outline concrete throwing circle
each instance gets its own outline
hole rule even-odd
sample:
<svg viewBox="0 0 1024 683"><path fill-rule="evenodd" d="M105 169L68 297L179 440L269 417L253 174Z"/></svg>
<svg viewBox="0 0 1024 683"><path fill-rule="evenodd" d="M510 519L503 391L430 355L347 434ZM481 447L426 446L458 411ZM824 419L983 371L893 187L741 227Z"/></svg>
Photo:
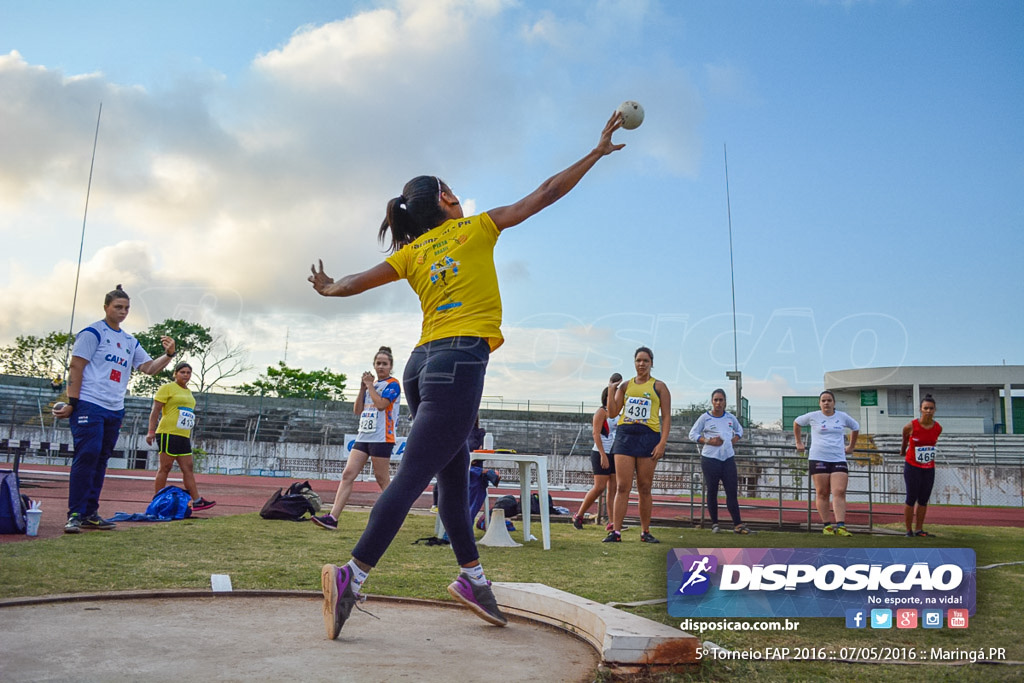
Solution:
<svg viewBox="0 0 1024 683"><path fill-rule="evenodd" d="M362 606L378 618L354 610L337 641L326 639L321 614L321 597L211 597L184 596L128 599L81 599L0 608L0 680L9 681L250 681L275 680L387 682L402 681L592 681L596 677L599 655L584 641L550 626L513 617L505 628L490 626L465 609L427 601L410 602L371 598Z"/></svg>

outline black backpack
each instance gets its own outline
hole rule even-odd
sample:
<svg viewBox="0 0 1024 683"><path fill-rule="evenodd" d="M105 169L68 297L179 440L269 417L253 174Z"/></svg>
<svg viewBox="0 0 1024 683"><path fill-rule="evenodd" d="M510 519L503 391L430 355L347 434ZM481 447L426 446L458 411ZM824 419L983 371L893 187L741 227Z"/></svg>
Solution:
<svg viewBox="0 0 1024 683"><path fill-rule="evenodd" d="M294 521L304 521L306 514L314 514L320 509L320 498L311 488L308 481L293 483L286 491L279 489L271 496L260 511L260 516L266 519L276 519Z"/></svg>
<svg viewBox="0 0 1024 683"><path fill-rule="evenodd" d="M27 496L20 493L18 477L14 471L0 471L0 534L26 534L27 518L26 512L31 504Z"/></svg>
<svg viewBox="0 0 1024 683"><path fill-rule="evenodd" d="M496 508L500 508L504 510L505 519L508 520L520 514L521 514L521 507L517 499L511 495L504 495L497 499L492 507Z"/></svg>

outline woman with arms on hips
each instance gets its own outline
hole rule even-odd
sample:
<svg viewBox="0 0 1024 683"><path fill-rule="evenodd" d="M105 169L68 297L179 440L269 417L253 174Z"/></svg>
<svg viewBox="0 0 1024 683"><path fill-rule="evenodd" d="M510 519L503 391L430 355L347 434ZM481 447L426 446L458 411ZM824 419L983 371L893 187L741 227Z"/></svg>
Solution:
<svg viewBox="0 0 1024 683"><path fill-rule="evenodd" d="M594 447L591 453L591 463L594 476L594 483L591 489L586 493L577 513L573 518L573 526L582 531L584 515L589 508L602 492L607 491L606 505L610 516L614 506L616 483L614 460L611 455L611 450L617 425L615 419L609 419L607 407L609 387L605 387L601 394L601 405L594 413L592 423L592 435ZM619 383L622 378L620 374L615 373L609 382ZM610 531L615 527L610 520L605 531Z"/></svg>
<svg viewBox="0 0 1024 683"><path fill-rule="evenodd" d="M345 466L331 510L325 515L311 517L314 523L325 529L336 530L340 514L344 508L351 493L356 479L366 463L367 459L371 459L374 476L381 491L385 490L390 482L390 461L395 445L395 427L399 414L400 386L398 380L391 376L394 363L391 348L382 345L374 357L374 373L366 372L362 374L360 390L353 405L353 412L359 416L358 435Z"/></svg>
<svg viewBox="0 0 1024 683"><path fill-rule="evenodd" d="M120 328L130 309L130 299L119 283L104 299L104 318L84 328L76 337L69 366L68 403L60 410L53 413L56 418L69 418L74 450L69 480L68 518L64 533L78 533L83 529L109 530L117 525L98 516L98 507L108 461L115 447L124 415L124 400L132 370L136 369L148 375L155 375L167 366L176 352L174 340L166 336L160 338L165 354L152 359L134 337Z"/></svg>
<svg viewBox="0 0 1024 683"><path fill-rule="evenodd" d="M207 501L199 495L194 473L193 450L190 438L195 424L195 397L187 387L192 375L192 368L186 361L176 364L172 373L174 381L161 386L155 394L149 419L149 429L145 440L150 445L158 441L159 453L159 468L153 484L156 494L167 485L167 478L176 461L180 467L184 488L191 494L193 511L201 511L217 505L214 501Z"/></svg>
<svg viewBox="0 0 1024 683"><path fill-rule="evenodd" d="M826 389L819 396L820 410L799 416L794 422L795 449L802 454L805 450L802 438L802 428L810 427L811 439L809 458L809 471L815 490L816 509L824 525L823 534L828 535L851 536L845 524L846 496L848 481L847 455L853 453L859 432L859 423L846 413L835 409L835 395ZM831 505L834 515L834 524L829 524L830 495L832 499ZM849 445L845 441L845 433L847 429L851 430Z"/></svg>
<svg viewBox="0 0 1024 683"><path fill-rule="evenodd" d="M922 529L935 479L935 461L937 440L943 431L941 425L934 420L936 405L931 395L927 394L920 402L920 418L914 420L903 428L901 450L905 458L904 469L904 477L907 491L904 514L905 518L906 536L929 537L933 535Z"/></svg>
<svg viewBox="0 0 1024 683"><path fill-rule="evenodd" d="M743 429L738 419L726 410L726 395L724 389L715 389L711 396L712 408L699 417L689 432L689 438L701 447L701 466L707 489L707 507L714 534L720 531L718 522L718 497L719 483L725 489L726 505L732 519L735 534L751 534L746 524L742 523L738 498L738 477L734 447L743 435Z"/></svg>
<svg viewBox="0 0 1024 683"><path fill-rule="evenodd" d="M650 533L653 477L657 462L664 455L671 422L671 395L665 383L652 377L653 353L648 347L639 347L633 357L637 377L620 384L612 382L609 386L608 409L610 416L620 415L612 450L615 459L616 487L613 528L603 542L620 542L622 529L635 476L636 481L642 542L655 543L661 542Z"/></svg>
<svg viewBox="0 0 1024 683"><path fill-rule="evenodd" d="M439 492L439 515L447 531L459 566L459 576L448 587L449 593L491 624L506 625L480 563L468 507L469 452L466 442L478 411L489 354L501 345L501 304L493 252L502 231L518 224L560 199L604 156L624 147L611 142L612 133L623 125L617 112L606 122L597 146L580 160L542 183L535 191L515 203L465 218L460 202L449 186L436 176L418 176L406 184L400 196L390 200L378 235L382 242L389 233L393 255L368 270L335 280L324 273L322 261L309 280L322 296L350 296L405 278L420 300L423 316L421 337L405 368L403 384L413 421L404 456L395 477L373 506L367 526L352 552L352 559L344 566L324 565L321 572L327 637L336 638L357 600L366 575L379 561L401 527L411 507L436 474Z"/></svg>

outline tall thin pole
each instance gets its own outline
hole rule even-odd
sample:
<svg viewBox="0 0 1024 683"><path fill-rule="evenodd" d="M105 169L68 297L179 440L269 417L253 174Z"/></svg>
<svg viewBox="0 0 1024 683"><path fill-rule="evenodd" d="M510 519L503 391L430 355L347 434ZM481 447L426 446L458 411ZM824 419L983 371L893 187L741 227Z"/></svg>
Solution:
<svg viewBox="0 0 1024 683"><path fill-rule="evenodd" d="M74 336L74 321L83 252L86 223L95 160L102 109L102 103L100 101L94 138L94 143L90 165L82 227L73 299L69 329L69 338L66 346L63 367L66 374L69 361L71 342Z"/></svg>
<svg viewBox="0 0 1024 683"><path fill-rule="evenodd" d="M736 408L740 422L744 424L744 416L742 402L742 374L738 369L738 343L734 267L731 216L731 203L729 191L727 147L723 142L723 149L725 165L725 175L727 199L727 207L730 259L730 269L732 296L732 308L734 343L734 371L725 373L728 378L735 380L736 392Z"/></svg>

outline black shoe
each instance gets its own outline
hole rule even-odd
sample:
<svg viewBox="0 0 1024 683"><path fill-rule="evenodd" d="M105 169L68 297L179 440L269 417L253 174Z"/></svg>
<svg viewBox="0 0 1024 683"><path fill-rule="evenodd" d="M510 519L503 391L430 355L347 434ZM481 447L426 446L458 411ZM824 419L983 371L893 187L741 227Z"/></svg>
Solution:
<svg viewBox="0 0 1024 683"><path fill-rule="evenodd" d="M111 530L116 528L116 523L104 519L94 512L91 516L81 519L81 528L87 530Z"/></svg>
<svg viewBox="0 0 1024 683"><path fill-rule="evenodd" d="M321 576L324 601L323 606L323 620L328 638L332 640L336 639L356 603L364 598L352 589L352 576L351 569L346 565L339 567L332 564L327 564L322 567Z"/></svg>
<svg viewBox="0 0 1024 683"><path fill-rule="evenodd" d="M608 543L611 542L621 542L621 535L618 531L612 530L608 535L602 542Z"/></svg>
<svg viewBox="0 0 1024 683"><path fill-rule="evenodd" d="M200 511L208 509L213 507L217 504L215 501L209 501L204 498L200 497L197 501L193 501L192 507L193 511Z"/></svg>
<svg viewBox="0 0 1024 683"><path fill-rule="evenodd" d="M583 524L583 517L578 515L573 517L572 522L574 527L578 530L582 530L584 525Z"/></svg>
<svg viewBox="0 0 1024 683"><path fill-rule="evenodd" d="M656 544L661 542L653 536L649 531L646 531L641 534L641 541L648 543L653 543Z"/></svg>
<svg viewBox="0 0 1024 683"><path fill-rule="evenodd" d="M82 521L79 513L72 513L69 517L64 528L64 533L69 534L76 534L81 532Z"/></svg>

